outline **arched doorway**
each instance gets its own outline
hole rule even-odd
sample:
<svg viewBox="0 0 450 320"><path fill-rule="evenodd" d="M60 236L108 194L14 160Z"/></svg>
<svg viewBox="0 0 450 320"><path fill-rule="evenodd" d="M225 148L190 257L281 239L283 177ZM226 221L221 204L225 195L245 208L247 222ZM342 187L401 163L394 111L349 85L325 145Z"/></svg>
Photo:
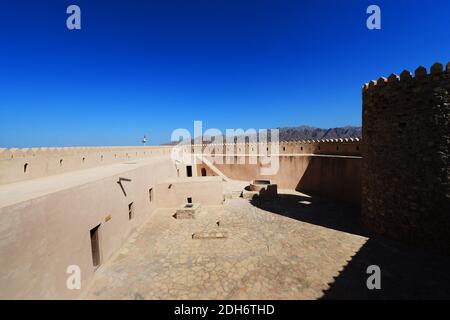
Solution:
<svg viewBox="0 0 450 320"><path fill-rule="evenodd" d="M202 168L201 171L201 175L203 176L207 176L206 169L207 168Z"/></svg>

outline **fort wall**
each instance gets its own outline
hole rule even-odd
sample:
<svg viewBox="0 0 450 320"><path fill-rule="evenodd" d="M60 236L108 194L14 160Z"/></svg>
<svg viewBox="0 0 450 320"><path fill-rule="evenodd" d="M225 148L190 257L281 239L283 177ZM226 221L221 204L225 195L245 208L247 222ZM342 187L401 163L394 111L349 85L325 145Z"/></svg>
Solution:
<svg viewBox="0 0 450 320"><path fill-rule="evenodd" d="M0 185L10 183L27 180L79 170L140 159L144 159L159 155L170 154L171 146L157 146L131 147L75 147L53 148L26 148L20 149L16 148L8 149L0 148Z"/></svg>
<svg viewBox="0 0 450 320"><path fill-rule="evenodd" d="M381 78L363 86L363 121L362 218L364 224L374 232L396 239L437 250L450 251L450 85L450 62L445 69L442 64L436 63L431 68L429 73L425 67L416 68L414 76L408 71L404 71L398 76L393 74L386 78Z"/></svg>
<svg viewBox="0 0 450 320"><path fill-rule="evenodd" d="M0 266L0 299L31 298L78 298L90 283L95 271L115 253L136 228L152 217L156 208L177 206L191 197L193 201L208 205L217 205L223 201L222 184L219 177L195 178L202 174L202 170L194 165L190 169L193 177L189 179L186 165L172 161L171 152L173 147L158 147L55 148L0 150L0 257L11 257L3 260ZM358 164L360 160L359 139L313 141L281 142L278 151L269 149L269 154L274 157L279 156L280 169L275 178L283 188L311 188L304 191L315 191L325 196L337 196L337 189L351 201L359 199L358 181L359 177ZM260 163L256 164L222 165L221 169L231 178L250 181L259 177ZM81 290L69 290L66 285L68 277L67 268L74 265L81 268ZM96 266L93 259L92 236L93 229L98 238L100 265ZM224 146L244 154L247 159L253 146L249 144L236 144ZM173 193L166 192L172 182L175 188ZM213 175L211 170L206 175Z"/></svg>
<svg viewBox="0 0 450 320"><path fill-rule="evenodd" d="M144 224L152 215L157 207L156 199L150 197L150 190L154 189L158 183L177 176L176 168L168 155L159 155L133 164L112 165L38 179L20 183L0 186L0 193L20 194L23 198L8 204L4 198L0 196L0 255L1 259L0 272L0 299L75 298L86 289L95 271L91 249L91 230L98 226L100 265L115 253L134 230ZM70 274L66 273L67 269L72 264L81 268L81 290L69 290L65 285ZM38 190L38 194L33 194L34 190Z"/></svg>
<svg viewBox="0 0 450 320"><path fill-rule="evenodd" d="M261 175L261 169L263 165L258 158L255 164L250 164L251 153L261 148L257 145L248 143L236 144L224 144L222 150L227 153L222 158L223 164L213 163L224 175L231 179L249 181L256 179L269 179L275 181L281 189L294 189L298 191L322 196L347 203L359 208L361 201L361 141L357 139L338 139L334 140L324 140L292 141L280 142L277 150L272 150L269 143L266 152L273 157L279 155L279 170L273 175ZM206 163L200 163L197 170L200 174L204 168L207 175L216 175ZM227 163L227 156L232 163ZM218 155L213 152L214 157ZM204 145L203 149L208 146Z"/></svg>

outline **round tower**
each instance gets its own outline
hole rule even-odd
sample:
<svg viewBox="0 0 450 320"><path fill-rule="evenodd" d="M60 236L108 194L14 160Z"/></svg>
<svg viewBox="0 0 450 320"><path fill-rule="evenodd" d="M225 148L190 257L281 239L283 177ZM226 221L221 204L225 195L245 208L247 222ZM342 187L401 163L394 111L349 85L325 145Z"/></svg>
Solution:
<svg viewBox="0 0 450 320"><path fill-rule="evenodd" d="M426 68L420 67L416 69L414 76L408 71L404 71L398 76L393 74L388 77L373 81L363 86L363 143L362 152L363 156L362 177L362 223L375 233L424 247L450 253L450 66L449 62L445 69L441 63L435 63L428 73Z"/></svg>

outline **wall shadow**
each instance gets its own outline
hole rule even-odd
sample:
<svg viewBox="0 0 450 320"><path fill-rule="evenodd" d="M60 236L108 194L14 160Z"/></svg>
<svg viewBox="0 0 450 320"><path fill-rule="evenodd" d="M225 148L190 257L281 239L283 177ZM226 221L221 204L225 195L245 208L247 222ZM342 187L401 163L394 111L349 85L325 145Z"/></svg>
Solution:
<svg viewBox="0 0 450 320"><path fill-rule="evenodd" d="M330 285L329 289L323 292L322 300L339 300L356 299L373 300L406 299L422 300L429 299L450 299L450 258L437 255L405 246L399 243L378 237L368 240L353 257ZM381 290L368 290L366 283L370 274L366 273L367 267L371 265L376 265L380 267L381 273Z"/></svg>
<svg viewBox="0 0 450 320"><path fill-rule="evenodd" d="M359 209L352 205L344 204L323 198L316 195L311 197L291 194L278 194L278 196L272 199L265 199L261 197L256 197L250 200L251 204L257 207L270 212L301 221L353 234L364 236L368 236L367 231L360 225L359 220L360 213Z"/></svg>
<svg viewBox="0 0 450 320"><path fill-rule="evenodd" d="M311 157L311 158L303 174L300 178L295 188L296 191L311 194L315 193L325 197L350 204L358 208L361 206L361 159L351 158L327 157Z"/></svg>
<svg viewBox="0 0 450 320"><path fill-rule="evenodd" d="M300 221L369 238L356 254L350 259L348 263L324 292L321 298L325 300L366 299L370 300L389 299L450 299L450 257L443 256L402 244L382 237L374 236L359 224L359 211L353 206L344 204L331 200L315 196L311 197L291 194L279 194L277 198L271 199L255 198L250 201L253 205L264 210ZM369 290L366 285L367 278L371 275L366 273L367 267L371 265L378 265L381 269L381 290Z"/></svg>

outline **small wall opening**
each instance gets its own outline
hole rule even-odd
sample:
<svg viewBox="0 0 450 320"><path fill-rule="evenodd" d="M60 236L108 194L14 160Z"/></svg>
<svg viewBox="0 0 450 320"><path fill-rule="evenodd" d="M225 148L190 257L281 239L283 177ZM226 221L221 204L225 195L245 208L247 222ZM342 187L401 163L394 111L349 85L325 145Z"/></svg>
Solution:
<svg viewBox="0 0 450 320"><path fill-rule="evenodd" d="M187 199L187 203L192 203L192 197L188 197Z"/></svg>
<svg viewBox="0 0 450 320"><path fill-rule="evenodd" d="M97 225L97 226L90 230L91 249L92 255L93 266L95 267L99 266L101 262L100 257L100 242L99 233L100 225Z"/></svg>
<svg viewBox="0 0 450 320"><path fill-rule="evenodd" d="M201 175L203 176L207 176L206 168L202 168L201 171Z"/></svg>
<svg viewBox="0 0 450 320"><path fill-rule="evenodd" d="M60 159L59 164L61 168L63 164L63 159Z"/></svg>
<svg viewBox="0 0 450 320"><path fill-rule="evenodd" d="M186 171L187 177L192 177L192 166L186 166Z"/></svg>
<svg viewBox="0 0 450 320"><path fill-rule="evenodd" d="M25 163L23 167L23 170L25 174L27 172L28 164L29 163Z"/></svg>
<svg viewBox="0 0 450 320"><path fill-rule="evenodd" d="M134 216L134 202L130 202L132 203L129 203L128 208L128 212L129 220L132 220Z"/></svg>
<svg viewBox="0 0 450 320"><path fill-rule="evenodd" d="M153 188L150 188L149 191L149 201L152 202L153 200Z"/></svg>

